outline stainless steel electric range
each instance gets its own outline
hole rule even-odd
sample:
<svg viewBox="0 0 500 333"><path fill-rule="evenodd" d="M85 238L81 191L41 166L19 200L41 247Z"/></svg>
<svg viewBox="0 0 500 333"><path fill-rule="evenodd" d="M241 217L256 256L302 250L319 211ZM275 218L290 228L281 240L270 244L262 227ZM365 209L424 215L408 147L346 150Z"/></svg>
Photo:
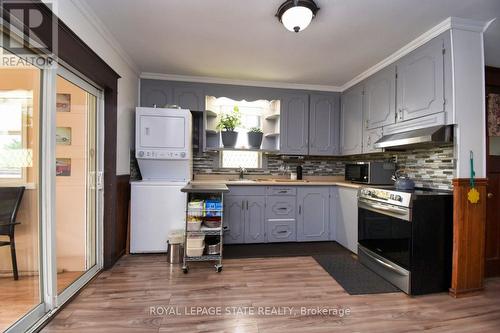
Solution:
<svg viewBox="0 0 500 333"><path fill-rule="evenodd" d="M385 187L363 187L358 192L358 255L360 262L408 294L417 295L448 290L451 280L452 232L453 201L451 192L419 189L407 192Z"/></svg>

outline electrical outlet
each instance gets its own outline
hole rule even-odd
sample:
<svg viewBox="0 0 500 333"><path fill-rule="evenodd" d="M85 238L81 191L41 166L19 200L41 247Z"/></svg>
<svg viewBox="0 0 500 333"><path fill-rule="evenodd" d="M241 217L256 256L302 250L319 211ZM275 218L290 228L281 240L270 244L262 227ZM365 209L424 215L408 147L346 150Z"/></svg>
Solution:
<svg viewBox="0 0 500 333"><path fill-rule="evenodd" d="M393 162L395 164L399 163L398 162L398 157L397 155L393 155L391 158L391 162Z"/></svg>

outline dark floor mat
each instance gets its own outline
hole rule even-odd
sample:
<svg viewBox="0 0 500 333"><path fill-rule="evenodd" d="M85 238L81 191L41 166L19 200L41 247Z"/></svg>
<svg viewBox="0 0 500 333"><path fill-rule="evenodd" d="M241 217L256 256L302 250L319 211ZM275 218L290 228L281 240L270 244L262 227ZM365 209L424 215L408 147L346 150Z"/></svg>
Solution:
<svg viewBox="0 0 500 333"><path fill-rule="evenodd" d="M236 244L230 245L224 244L224 250L223 255L225 259L252 258L275 257L309 256L331 254L351 253L337 243L329 241L330 242L317 242L285 243L259 244Z"/></svg>
<svg viewBox="0 0 500 333"><path fill-rule="evenodd" d="M372 271L363 265L350 254L342 253L344 254L313 255L314 259L343 287L345 291L351 295L387 293L400 292L400 290Z"/></svg>

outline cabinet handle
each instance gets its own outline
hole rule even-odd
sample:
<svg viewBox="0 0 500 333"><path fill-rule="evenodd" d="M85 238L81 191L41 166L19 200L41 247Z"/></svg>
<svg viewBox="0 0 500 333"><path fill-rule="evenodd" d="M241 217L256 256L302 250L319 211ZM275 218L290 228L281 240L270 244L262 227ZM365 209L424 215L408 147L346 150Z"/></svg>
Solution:
<svg viewBox="0 0 500 333"><path fill-rule="evenodd" d="M288 232L285 230L280 231L276 232L279 234L284 234Z"/></svg>
<svg viewBox="0 0 500 333"><path fill-rule="evenodd" d="M279 192L280 194L283 193L287 193L287 190L280 190Z"/></svg>
<svg viewBox="0 0 500 333"><path fill-rule="evenodd" d="M403 120L403 114L404 108L400 108L402 109L399 109L399 120Z"/></svg>
<svg viewBox="0 0 500 333"><path fill-rule="evenodd" d="M301 205L299 205L299 216L301 213Z"/></svg>
<svg viewBox="0 0 500 333"><path fill-rule="evenodd" d="M245 202L243 199L241 205L243 211L245 208Z"/></svg>
<svg viewBox="0 0 500 333"><path fill-rule="evenodd" d="M369 121L370 120L366 119L365 124L366 129L370 128L369 127Z"/></svg>
<svg viewBox="0 0 500 333"><path fill-rule="evenodd" d="M277 209L281 210L285 210L288 208L284 207L281 207Z"/></svg>
<svg viewBox="0 0 500 333"><path fill-rule="evenodd" d="M246 208L248 211L249 204L248 203L248 199L246 202Z"/></svg>

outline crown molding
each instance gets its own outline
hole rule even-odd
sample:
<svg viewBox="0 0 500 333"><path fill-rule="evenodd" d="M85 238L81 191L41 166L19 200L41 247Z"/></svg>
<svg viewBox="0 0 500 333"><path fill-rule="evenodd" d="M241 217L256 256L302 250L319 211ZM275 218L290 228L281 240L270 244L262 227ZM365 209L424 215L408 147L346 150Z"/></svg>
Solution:
<svg viewBox="0 0 500 333"><path fill-rule="evenodd" d="M320 91L335 92L341 92L341 87L336 86L290 83L281 82L263 81L240 80L223 78L199 76L193 76L157 73L144 72L140 74L140 79L166 80L173 81L179 81L203 83L234 85L248 86L272 88L304 90Z"/></svg>
<svg viewBox="0 0 500 333"><path fill-rule="evenodd" d="M419 36L415 39L398 50L386 58L350 80L341 87L341 91L344 91L355 85L408 54L412 51L430 41L430 40L451 29L464 30L481 33L484 32L492 21L486 22L472 20L454 17L449 17L440 23Z"/></svg>
<svg viewBox="0 0 500 333"><path fill-rule="evenodd" d="M85 1L79 0L70 0L74 5L77 10L83 15L101 36L109 45L119 56L136 74L140 73L139 67L133 60L121 45L115 38L106 26L98 17L93 10Z"/></svg>

